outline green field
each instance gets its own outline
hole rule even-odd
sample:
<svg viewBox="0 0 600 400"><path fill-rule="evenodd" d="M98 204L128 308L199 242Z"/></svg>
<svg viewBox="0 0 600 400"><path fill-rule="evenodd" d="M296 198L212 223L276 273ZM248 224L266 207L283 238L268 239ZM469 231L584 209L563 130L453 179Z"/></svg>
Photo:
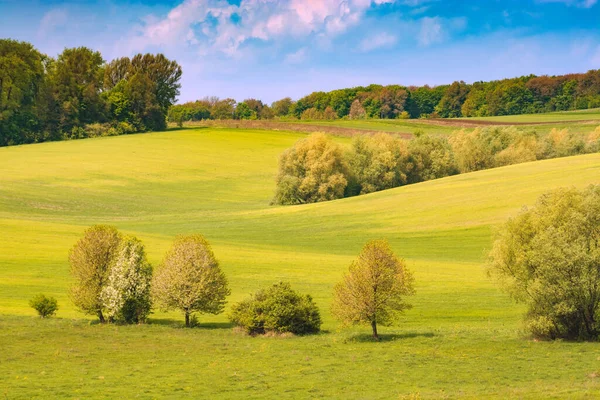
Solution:
<svg viewBox="0 0 600 400"><path fill-rule="evenodd" d="M278 155L304 134L254 130L186 129L168 132L0 148L0 396L7 398L290 398L597 398L600 394L600 348L597 343L535 342L521 332L522 306L513 304L485 275L482 266L495 226L546 191L561 186L583 186L600 182L600 154L542 161L466 174L327 203L283 207L271 206ZM181 314L155 312L147 326L97 325L75 310L66 294L69 283L67 252L87 226L105 222L139 237L146 246L150 261L156 266L176 234L203 233L212 244L232 287L231 304L259 288L281 280L290 281L297 290L312 294L322 311L324 333L312 337L252 338L234 332L224 316L200 316L202 327L183 330ZM369 327L342 330L328 312L333 287L367 239L386 238L415 274L417 294L412 300L414 306L397 327L380 329L384 340L376 344L369 339ZM61 307L56 318L41 321L27 305L28 299L40 292L56 296Z"/></svg>
<svg viewBox="0 0 600 400"><path fill-rule="evenodd" d="M563 122L590 121L595 121L600 124L600 109L589 109L585 110L558 112L534 114L513 115L486 117L463 118L469 120L473 120L490 121L508 123L540 123Z"/></svg>

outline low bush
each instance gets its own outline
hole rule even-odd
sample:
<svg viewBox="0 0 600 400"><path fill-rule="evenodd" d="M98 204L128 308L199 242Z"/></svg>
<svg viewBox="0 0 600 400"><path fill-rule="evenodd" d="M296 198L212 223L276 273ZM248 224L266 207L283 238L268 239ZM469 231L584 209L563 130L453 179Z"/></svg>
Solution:
<svg viewBox="0 0 600 400"><path fill-rule="evenodd" d="M39 294L33 298L29 301L29 305L37 311L41 318L45 318L49 317L55 314L58 309L58 304L56 299L52 297L48 297L43 294Z"/></svg>
<svg viewBox="0 0 600 400"><path fill-rule="evenodd" d="M292 289L289 283L282 282L265 289L259 291L249 298L233 306L229 317L232 322L247 333L252 335L270 333L278 333L309 334L319 332L321 324L320 312L310 295L300 295Z"/></svg>

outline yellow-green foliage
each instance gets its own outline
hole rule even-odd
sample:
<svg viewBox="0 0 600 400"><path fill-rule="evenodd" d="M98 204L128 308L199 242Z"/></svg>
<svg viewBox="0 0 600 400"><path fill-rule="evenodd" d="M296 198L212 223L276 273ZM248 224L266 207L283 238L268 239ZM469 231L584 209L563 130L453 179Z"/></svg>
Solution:
<svg viewBox="0 0 600 400"><path fill-rule="evenodd" d="M588 135L586 142L586 152L591 153L600 151L600 126L598 126L598 127Z"/></svg>
<svg viewBox="0 0 600 400"><path fill-rule="evenodd" d="M215 257L211 247L203 236L199 235L178 236L165 256L163 263L159 266L152 282L152 290L155 301L165 310L175 309L184 312L186 326L190 326L190 317L195 313L201 313L218 314L222 313L226 302L225 299L230 293L228 282Z"/></svg>
<svg viewBox="0 0 600 400"><path fill-rule="evenodd" d="M111 267L117 254L122 238L115 227L103 225L97 225L89 228L85 231L83 237L74 245L69 254L69 259L71 270L71 274L75 282L71 289L71 298L73 302L79 309L87 314L98 316L101 322L105 322L103 312L105 308L100 295L108 282Z"/></svg>
<svg viewBox="0 0 600 400"><path fill-rule="evenodd" d="M566 128L562 129L553 128L549 134L545 136L538 149L538 159L543 159L569 156L577 154L581 154L584 152L585 144L581 136L573 132Z"/></svg>
<svg viewBox="0 0 600 400"><path fill-rule="evenodd" d="M478 128L470 132L463 129L454 133L449 139L458 168L463 173L491 168L494 166L494 162L492 149L484 139L483 135L485 131Z"/></svg>
<svg viewBox="0 0 600 400"><path fill-rule="evenodd" d="M406 141L388 134L381 133L373 136L358 135L353 141L348 157L351 175L357 186L355 192L364 194L399 186L406 183L410 166L408 162L408 153Z"/></svg>
<svg viewBox="0 0 600 400"><path fill-rule="evenodd" d="M408 148L409 152L410 167L410 171L408 179L408 183L415 183L440 178L458 173L458 171L452 150L446 138L429 135L419 134L409 142Z"/></svg>
<svg viewBox="0 0 600 400"><path fill-rule="evenodd" d="M536 153L538 146L537 140L535 135L516 134L508 147L494 155L494 166L502 166L516 164L531 161L535 161L537 158Z"/></svg>
<svg viewBox="0 0 600 400"><path fill-rule="evenodd" d="M506 223L500 232L491 252L488 271L499 280L505 290L517 301L527 304L528 308L526 319L528 328L536 337L598 340L600 332L600 236L600 186L591 186L582 191L575 189L559 189L542 195L533 209L526 210Z"/></svg>
<svg viewBox="0 0 600 400"><path fill-rule="evenodd" d="M366 243L358 257L350 266L349 271L334 288L334 297L332 305L332 312L335 317L346 324L366 324L371 325L374 337L378 339L377 324L388 326L397 320L404 310L413 307L405 301L405 297L414 294L413 282L414 278L406 266L404 261L395 256L387 240L373 240Z"/></svg>
<svg viewBox="0 0 600 400"><path fill-rule="evenodd" d="M291 148L285 151L280 157L279 172L277 179L277 186L274 203L281 204L296 204L309 203L342 198L347 185L348 168L344 156L342 146L332 141L330 137L321 133L317 133L299 141Z"/></svg>

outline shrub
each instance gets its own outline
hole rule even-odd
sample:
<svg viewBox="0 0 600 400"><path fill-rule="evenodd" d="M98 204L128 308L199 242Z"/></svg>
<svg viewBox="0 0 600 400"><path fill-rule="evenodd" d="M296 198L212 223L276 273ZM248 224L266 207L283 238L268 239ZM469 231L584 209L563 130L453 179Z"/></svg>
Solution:
<svg viewBox="0 0 600 400"><path fill-rule="evenodd" d="M553 128L549 134L541 141L538 150L538 159L545 159L570 156L583 153L585 148L585 141L578 135L569 131L568 129L560 129Z"/></svg>
<svg viewBox="0 0 600 400"><path fill-rule="evenodd" d="M186 326L190 327L190 318L195 313L202 313L219 314L224 310L225 299L230 293L227 280L219 265L209 244L201 235L178 236L171 248L167 253L163 262L154 276L152 288L154 300L165 310L176 309L184 313Z"/></svg>
<svg viewBox="0 0 600 400"><path fill-rule="evenodd" d="M111 266L114 262L114 258L121 243L121 235L113 226L97 225L89 228L85 231L83 237L74 245L69 254L70 270L75 282L71 290L71 297L75 305L86 314L97 315L101 322L105 321L103 312L104 308L101 298L101 293L108 281Z"/></svg>
<svg viewBox="0 0 600 400"><path fill-rule="evenodd" d="M447 139L418 133L408 144L409 161L411 165L408 176L408 183L415 183L444 177L457 174L458 170L451 147Z"/></svg>
<svg viewBox="0 0 600 400"><path fill-rule="evenodd" d="M508 147L494 155L494 162L495 166L500 166L511 165L530 161L534 161L537 159L536 150L538 146L536 137L533 135L525 135L519 134L514 137Z"/></svg>
<svg viewBox="0 0 600 400"><path fill-rule="evenodd" d="M151 309L150 288L152 273L152 268L147 261L143 245L136 237L126 237L122 241L110 270L107 283L101 293L101 298L110 320L131 323L141 323L145 321Z"/></svg>
<svg viewBox="0 0 600 400"><path fill-rule="evenodd" d="M591 153L600 152L600 126L598 126L594 131L589 134L586 141L585 148L586 153Z"/></svg>
<svg viewBox="0 0 600 400"><path fill-rule="evenodd" d="M483 131L478 128L470 132L463 130L454 133L449 139L459 170L463 173L491 168L494 166L492 149L486 142L483 137Z"/></svg>
<svg viewBox="0 0 600 400"><path fill-rule="evenodd" d="M341 147L324 134L318 133L297 142L292 148L285 151L280 158L276 192L273 202L277 204L301 204L342 198L348 182L347 178L348 170Z"/></svg>
<svg viewBox="0 0 600 400"><path fill-rule="evenodd" d="M334 287L334 299L332 305L332 311L335 317L345 324L369 324L372 329L374 338L378 340L377 324L388 326L395 322L404 311L412 306L404 301L404 297L414 294L412 274L407 269L403 260L398 259L392 251L386 240L373 240L366 244L356 260L350 266L348 274L344 276L343 280Z"/></svg>
<svg viewBox="0 0 600 400"><path fill-rule="evenodd" d="M264 334L269 332L280 333L307 334L319 332L321 323L320 314L316 305L310 295L300 295L291 288L290 284L281 282L265 289L259 291L249 298L233 306L229 318L236 325L242 328L249 334Z"/></svg>
<svg viewBox="0 0 600 400"><path fill-rule="evenodd" d="M49 317L55 314L58 309L58 304L56 299L52 297L48 297L43 294L37 295L29 301L29 305L37 311L40 317L44 318Z"/></svg>
<svg viewBox="0 0 600 400"><path fill-rule="evenodd" d="M356 193L364 194L403 185L407 182L408 153L406 141L388 134L381 133L374 136L359 135L353 140L351 150L348 156L352 182L357 187L350 190Z"/></svg>
<svg viewBox="0 0 600 400"><path fill-rule="evenodd" d="M488 271L512 298L527 305L528 309L525 317L527 329L536 337L553 339L557 338L597 340L600 333L600 237L600 186L591 186L585 190L561 189L543 195L533 208L524 210L521 214L505 223L495 241L489 256Z"/></svg>

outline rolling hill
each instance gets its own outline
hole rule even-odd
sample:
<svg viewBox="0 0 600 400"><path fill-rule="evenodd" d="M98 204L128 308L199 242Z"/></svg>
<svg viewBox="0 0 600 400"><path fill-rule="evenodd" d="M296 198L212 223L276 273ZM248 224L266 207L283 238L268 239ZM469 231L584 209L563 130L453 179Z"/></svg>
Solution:
<svg viewBox="0 0 600 400"><path fill-rule="evenodd" d="M270 206L279 154L304 134L271 131L207 128L0 148L0 342L7 346L0 357L0 392L8 397L42 397L46 389L65 397L163 396L198 397L210 393L217 397L266 397L295 398L328 397L344 392L355 398L434 398L455 397L584 398L600 394L597 344L532 342L521 334L520 316L524 308L509 301L485 275L482 266L495 227L548 190L562 186L584 186L600 182L600 154L534 162L461 175L331 202L288 207ZM177 329L181 315L156 311L149 325L124 327L91 325L69 302L67 252L87 226L98 223L112 224L144 241L152 265L156 265L177 234L202 233L213 245L215 253L229 279L234 303L262 286L282 280L291 282L297 290L312 294L322 311L326 334L297 338L251 338L232 332L225 316L200 316L203 327L192 330ZM414 307L398 327L381 329L386 338L383 343L369 343L366 328L341 329L329 314L332 287L364 244L370 238L386 238L415 274L417 294L412 300ZM58 318L48 321L36 320L26 301L39 291L59 298Z"/></svg>

